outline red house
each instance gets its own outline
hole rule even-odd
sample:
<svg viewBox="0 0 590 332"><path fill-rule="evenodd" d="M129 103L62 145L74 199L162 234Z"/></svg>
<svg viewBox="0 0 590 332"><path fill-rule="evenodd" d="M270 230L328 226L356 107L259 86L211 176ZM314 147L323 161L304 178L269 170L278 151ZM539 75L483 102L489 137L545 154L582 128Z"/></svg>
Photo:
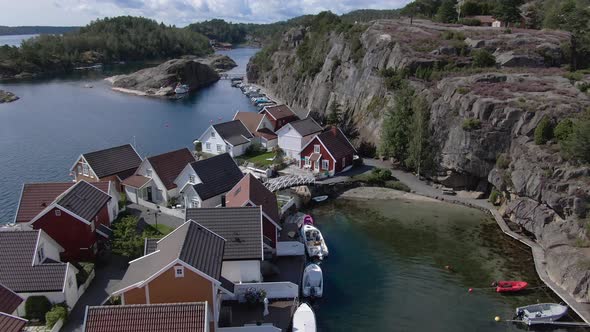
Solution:
<svg viewBox="0 0 590 332"><path fill-rule="evenodd" d="M113 190L111 182L99 182L91 184L83 180L76 183L41 183L24 185L15 221L19 223L27 223L34 229L41 229L65 249L60 258L66 261L90 260L94 258L99 249L99 245L111 235L110 225L116 216L118 211L117 202L109 193Z"/></svg>
<svg viewBox="0 0 590 332"><path fill-rule="evenodd" d="M352 165L354 155L356 151L350 142L340 129L334 126L327 129L313 138L306 144L302 150L301 155L300 167L308 169L315 173L331 176L337 173L348 170Z"/></svg>
<svg viewBox="0 0 590 332"><path fill-rule="evenodd" d="M278 232L282 229L279 225L279 211L276 196L269 190L257 179L248 172L226 195L226 207L243 207L247 206L252 207L261 206L262 211L264 244L276 250L276 244L278 240Z"/></svg>
<svg viewBox="0 0 590 332"><path fill-rule="evenodd" d="M275 106L267 106L262 109L259 113L265 115L272 125L273 126L272 131L275 132L282 127L288 123L295 121L300 119L287 105L277 105Z"/></svg>

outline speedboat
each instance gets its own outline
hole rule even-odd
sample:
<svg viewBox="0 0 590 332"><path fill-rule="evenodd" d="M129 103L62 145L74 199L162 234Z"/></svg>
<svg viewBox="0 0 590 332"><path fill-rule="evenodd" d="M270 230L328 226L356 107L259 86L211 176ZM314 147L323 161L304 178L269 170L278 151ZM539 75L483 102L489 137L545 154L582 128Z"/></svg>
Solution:
<svg viewBox="0 0 590 332"><path fill-rule="evenodd" d="M189 86L185 84L182 84L178 83L175 88L174 91L176 94L185 94L189 92Z"/></svg>
<svg viewBox="0 0 590 332"><path fill-rule="evenodd" d="M524 289L528 286L528 283L523 281L499 281L495 283L496 291L496 292L500 293L511 292L516 292L520 291Z"/></svg>
<svg viewBox="0 0 590 332"><path fill-rule="evenodd" d="M566 314L568 310L568 306L552 303L543 303L541 304L535 304L522 307L518 307L516 310L516 317L522 320L526 325L532 325L550 323L557 320L561 318Z"/></svg>
<svg viewBox="0 0 590 332"><path fill-rule="evenodd" d="M303 225L301 228L301 235L307 250L309 257L317 257L321 259L326 256L328 256L328 249L326 245L323 237L320 231L315 227L311 225Z"/></svg>
<svg viewBox="0 0 590 332"><path fill-rule="evenodd" d="M321 195L323 196L317 196L312 198L313 201L318 203L326 200L330 196L326 195Z"/></svg>
<svg viewBox="0 0 590 332"><path fill-rule="evenodd" d="M293 324L292 332L316 332L316 324L315 315L313 311L309 305L305 303L301 303L295 312L293 318Z"/></svg>
<svg viewBox="0 0 590 332"><path fill-rule="evenodd" d="M314 221L312 216L310 215L305 215L303 219L303 224L308 225L313 225Z"/></svg>
<svg viewBox="0 0 590 332"><path fill-rule="evenodd" d="M322 297L323 293L323 276L322 271L319 265L315 264L309 264L305 269L303 275L302 285L302 289L304 297Z"/></svg>

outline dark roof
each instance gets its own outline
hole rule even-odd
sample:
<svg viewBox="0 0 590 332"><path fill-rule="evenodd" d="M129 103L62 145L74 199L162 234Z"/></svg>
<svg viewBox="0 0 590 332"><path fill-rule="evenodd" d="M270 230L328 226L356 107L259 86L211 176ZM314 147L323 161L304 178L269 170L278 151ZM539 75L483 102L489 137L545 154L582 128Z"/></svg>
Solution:
<svg viewBox="0 0 590 332"><path fill-rule="evenodd" d="M312 134L321 132L322 131L322 127L317 124L311 117L309 117L302 120L292 121L294 122L289 123L299 134L303 136L307 136Z"/></svg>
<svg viewBox="0 0 590 332"><path fill-rule="evenodd" d="M235 284L231 281L223 277L220 278L221 285L224 289L232 293L234 293L235 289Z"/></svg>
<svg viewBox="0 0 590 332"><path fill-rule="evenodd" d="M195 221L222 237L226 239L224 260L235 260L262 259L262 223L260 207L228 207L224 208L200 208L186 209L186 219Z"/></svg>
<svg viewBox="0 0 590 332"><path fill-rule="evenodd" d="M205 332L207 313L207 306L206 302L190 303L154 304L132 305L102 306L91 306L87 308L84 326L84 332L116 332L120 331L147 332Z"/></svg>
<svg viewBox="0 0 590 332"><path fill-rule="evenodd" d="M145 238L144 247L144 255L146 255L156 251L157 249L157 242L161 239L157 238Z"/></svg>
<svg viewBox="0 0 590 332"><path fill-rule="evenodd" d="M259 137L262 137L268 140L272 140L277 138L277 136L274 132L267 128L261 128L261 129L255 132L255 135Z"/></svg>
<svg viewBox="0 0 590 332"><path fill-rule="evenodd" d="M194 222L186 222L157 242L156 249L149 254L131 262L123 278L117 287L119 291L131 286L142 282L157 273L169 264L177 259L181 260L194 268L219 281L221 274L225 240L213 232Z"/></svg>
<svg viewBox="0 0 590 332"><path fill-rule="evenodd" d="M78 181L73 187L57 200L56 204L88 221L95 217L109 200L111 199L111 196L94 186L85 181Z"/></svg>
<svg viewBox="0 0 590 332"><path fill-rule="evenodd" d="M238 111L234 116L234 120L240 120L249 131L254 135L260 123L264 117L264 116L265 115L254 112L250 112Z"/></svg>
<svg viewBox="0 0 590 332"><path fill-rule="evenodd" d="M65 191L74 185L73 181L65 183L38 183L24 184L15 220L17 222L29 222L48 206L53 203L56 198Z"/></svg>
<svg viewBox="0 0 590 332"><path fill-rule="evenodd" d="M228 207L242 207L247 201L251 201L254 205L262 207L262 211L267 215L275 222L279 222L279 212L277 199L274 193L269 190L258 180L252 174L248 173L243 177L241 181L234 186L226 195L226 203Z"/></svg>
<svg viewBox="0 0 590 332"><path fill-rule="evenodd" d="M191 165L202 183L193 185L193 187L201 199L205 200L210 198L227 192L240 181L243 176L242 172L233 159L227 152L210 158L191 163Z"/></svg>
<svg viewBox="0 0 590 332"><path fill-rule="evenodd" d="M317 136L329 151L330 153L337 161L341 158L355 153L356 152L354 148L350 143L346 137L338 128L334 127L331 127Z"/></svg>
<svg viewBox="0 0 590 332"><path fill-rule="evenodd" d="M108 239L112 237L114 233L113 230L103 224L98 224L98 226L96 226L96 233Z"/></svg>
<svg viewBox="0 0 590 332"><path fill-rule="evenodd" d="M14 312L17 308L24 300L18 295L11 290L0 284L0 312L4 312L10 314Z"/></svg>
<svg viewBox="0 0 590 332"><path fill-rule="evenodd" d="M267 106L264 108L262 112L266 111L268 113L275 119L278 120L280 119L289 117L294 116L296 117L296 115L288 106L283 104L284 105Z"/></svg>
<svg viewBox="0 0 590 332"><path fill-rule="evenodd" d="M141 188L149 182L152 179L147 177L139 175L132 175L125 179L122 183L123 185L132 187L137 189Z"/></svg>
<svg viewBox="0 0 590 332"><path fill-rule="evenodd" d="M235 146L243 144L248 143L253 136L243 123L239 120L234 120L232 121L226 122L213 125L213 127L218 134L226 141L232 145Z"/></svg>
<svg viewBox="0 0 590 332"><path fill-rule="evenodd" d="M66 274L67 264L63 263L46 263L33 266L33 260L36 253L36 246L40 231L0 231L0 283L17 293L28 292L32 292L63 291L64 279Z"/></svg>
<svg viewBox="0 0 590 332"><path fill-rule="evenodd" d="M100 178L121 173L125 174L128 171L132 169L134 172L141 163L141 158L129 143L125 145L119 146L106 149L83 154L84 158L98 177Z"/></svg>
<svg viewBox="0 0 590 332"><path fill-rule="evenodd" d="M186 148L181 149L150 157L147 158L153 168L153 170L158 176L165 186L168 191L176 187L174 181L186 166L188 164L195 161L193 154Z"/></svg>
<svg viewBox="0 0 590 332"><path fill-rule="evenodd" d="M8 314L0 312L0 331L5 332L21 332L27 322L25 319Z"/></svg>

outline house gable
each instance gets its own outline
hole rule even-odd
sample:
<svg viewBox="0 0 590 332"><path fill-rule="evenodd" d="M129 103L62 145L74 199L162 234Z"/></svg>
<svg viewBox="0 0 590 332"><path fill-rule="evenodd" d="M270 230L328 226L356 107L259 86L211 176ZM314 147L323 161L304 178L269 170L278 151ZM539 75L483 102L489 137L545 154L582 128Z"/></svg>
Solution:
<svg viewBox="0 0 590 332"><path fill-rule="evenodd" d="M89 181L98 181L99 179L95 172L82 154L81 154L71 168L71 172L75 177L77 181L81 180L82 179L86 179ZM83 165L88 165L88 175L83 174Z"/></svg>

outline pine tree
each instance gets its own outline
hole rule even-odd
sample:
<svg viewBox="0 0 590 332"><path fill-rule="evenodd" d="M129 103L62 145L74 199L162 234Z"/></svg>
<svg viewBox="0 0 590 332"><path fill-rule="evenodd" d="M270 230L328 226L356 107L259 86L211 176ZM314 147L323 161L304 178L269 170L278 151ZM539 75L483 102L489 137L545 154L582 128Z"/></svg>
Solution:
<svg viewBox="0 0 590 332"><path fill-rule="evenodd" d="M437 20L444 23L453 23L457 21L457 0L444 0L441 5L438 9L437 14Z"/></svg>
<svg viewBox="0 0 590 332"><path fill-rule="evenodd" d="M381 143L379 149L380 154L386 157L392 157L399 161L405 161L407 157L408 148L410 136L410 125L413 112L412 109L412 103L414 96L414 90L405 83L403 87L396 91L394 99L395 103L395 107L389 110L384 121L382 128L382 132Z"/></svg>
<svg viewBox="0 0 590 332"><path fill-rule="evenodd" d="M432 166L432 156L430 144L430 127L429 123L430 119L430 112L427 100L421 96L415 96L412 103L413 113L411 121L410 130L411 136L408 147L408 156L405 162L407 167L415 170L419 176L425 170L429 170Z"/></svg>
<svg viewBox="0 0 590 332"><path fill-rule="evenodd" d="M524 0L498 0L496 8L494 12L495 17L501 21L505 23L507 27L510 23L516 23L521 21L521 14L520 7L524 2Z"/></svg>

